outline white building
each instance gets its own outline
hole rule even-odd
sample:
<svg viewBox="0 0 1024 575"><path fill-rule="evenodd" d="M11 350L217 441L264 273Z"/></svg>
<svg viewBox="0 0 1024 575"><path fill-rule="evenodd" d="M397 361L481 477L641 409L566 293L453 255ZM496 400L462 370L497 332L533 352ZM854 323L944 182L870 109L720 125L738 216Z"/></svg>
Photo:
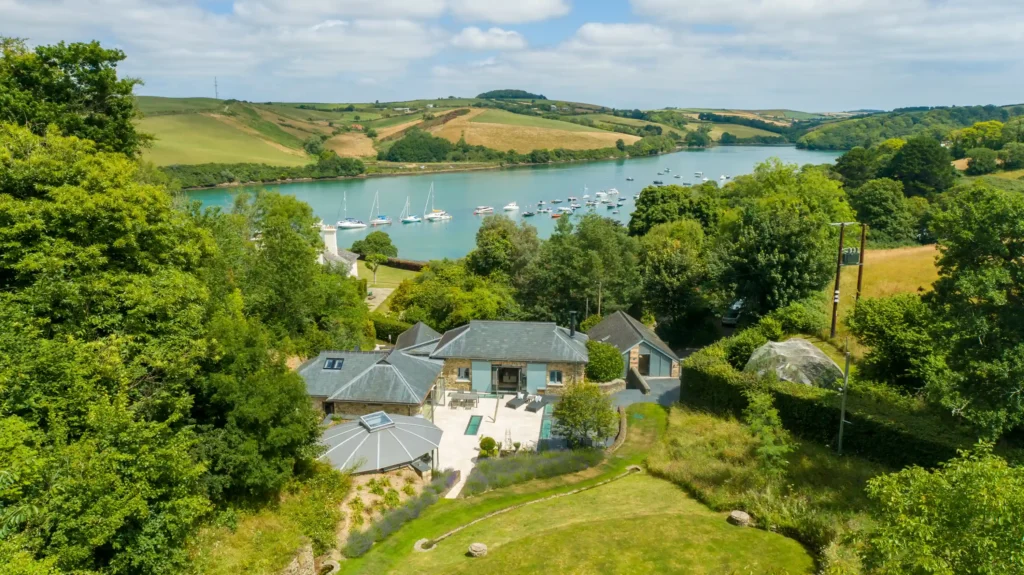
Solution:
<svg viewBox="0 0 1024 575"><path fill-rule="evenodd" d="M337 243L337 234L335 226L321 224L321 234L324 241L325 247L318 260L321 264L338 266L347 270L349 277L358 277L358 255L345 249L339 249Z"/></svg>

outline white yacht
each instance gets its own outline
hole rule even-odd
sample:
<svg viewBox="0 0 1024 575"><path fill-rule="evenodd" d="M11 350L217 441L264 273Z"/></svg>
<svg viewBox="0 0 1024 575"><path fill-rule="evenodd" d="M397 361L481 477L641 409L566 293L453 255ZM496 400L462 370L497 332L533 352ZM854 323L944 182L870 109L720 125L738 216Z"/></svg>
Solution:
<svg viewBox="0 0 1024 575"><path fill-rule="evenodd" d="M494 208L490 206L478 206L473 212L474 215L478 215L489 214L494 213Z"/></svg>
<svg viewBox="0 0 1024 575"><path fill-rule="evenodd" d="M578 198L574 196L568 196L567 200L571 203L579 201L578 200Z"/></svg>
<svg viewBox="0 0 1024 575"><path fill-rule="evenodd" d="M423 219L419 216L415 215L411 213L410 200L408 196L403 210L400 216L400 221L404 224L421 223Z"/></svg>
<svg viewBox="0 0 1024 575"><path fill-rule="evenodd" d="M518 203L514 201L504 206L503 210L506 211L515 211L519 209Z"/></svg>
<svg viewBox="0 0 1024 575"><path fill-rule="evenodd" d="M432 222L443 221L452 219L452 216L443 210L435 209L434 206L434 191L433 184L431 184L428 194L427 202L425 202L423 219ZM427 206L429 203L431 210L427 213Z"/></svg>
<svg viewBox="0 0 1024 575"><path fill-rule="evenodd" d="M371 208L370 219L370 225L374 226L385 225L391 225L392 221L390 217L379 213L380 209L379 202L379 192L375 192L374 203Z"/></svg>
<svg viewBox="0 0 1024 575"><path fill-rule="evenodd" d="M702 177L702 182L707 182L710 180L706 177L704 177L703 179Z"/></svg>
<svg viewBox="0 0 1024 575"><path fill-rule="evenodd" d="M620 192L615 188L610 188L608 191L608 195L618 195Z"/></svg>
<svg viewBox="0 0 1024 575"><path fill-rule="evenodd" d="M365 223L357 219L347 217L347 191L343 197L343 208L345 217L337 222L337 229L362 229L368 227Z"/></svg>

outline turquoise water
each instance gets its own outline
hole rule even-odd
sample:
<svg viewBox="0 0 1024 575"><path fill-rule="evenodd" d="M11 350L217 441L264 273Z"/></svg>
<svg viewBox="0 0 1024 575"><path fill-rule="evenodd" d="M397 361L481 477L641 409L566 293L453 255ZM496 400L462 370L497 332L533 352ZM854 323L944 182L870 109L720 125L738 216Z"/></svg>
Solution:
<svg viewBox="0 0 1024 575"><path fill-rule="evenodd" d="M375 229L382 229L390 234L402 258L421 260L463 256L473 247L482 216L472 215L475 206L486 205L495 207L495 213L508 213L537 227L541 238L550 235L556 222L547 214L539 214L529 219L517 215L527 209L535 209L538 200L563 199L563 203L547 207L568 206L567 196L577 196L583 205L584 185L593 199L595 192L615 187L625 201L617 216L600 204L595 210L602 215L627 223L633 206L632 196L658 179L666 184L697 183L694 171L702 171L707 179L718 180L721 175L735 176L750 173L757 164L771 157L778 157L787 163L804 164L832 163L840 153L800 150L793 147L721 146L705 150L679 152L662 156L615 161L526 167L500 170L296 183L265 186L297 197L311 205L316 215L331 224L343 217L343 195L347 194L348 216L368 222L375 192L379 191L381 212L393 218L394 225L358 230L338 230L338 245L345 248ZM410 224L400 224L399 216L408 196L414 214L422 215L431 183L435 192L434 208L446 210L454 217L447 222ZM208 206L230 207L233 195L246 187L188 192L190 196ZM503 212L502 207L514 200L520 205L519 212ZM672 171L658 177L666 167Z"/></svg>

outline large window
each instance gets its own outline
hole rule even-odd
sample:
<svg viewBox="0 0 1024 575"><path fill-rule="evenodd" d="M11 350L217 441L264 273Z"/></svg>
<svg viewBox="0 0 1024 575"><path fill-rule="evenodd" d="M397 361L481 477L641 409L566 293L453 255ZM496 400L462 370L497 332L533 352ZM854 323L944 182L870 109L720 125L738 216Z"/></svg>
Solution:
<svg viewBox="0 0 1024 575"><path fill-rule="evenodd" d="M457 381L471 381L471 368L467 367L459 367L457 370Z"/></svg>
<svg viewBox="0 0 1024 575"><path fill-rule="evenodd" d="M327 370L339 370L343 368L344 358L329 358L325 360L324 369Z"/></svg>
<svg viewBox="0 0 1024 575"><path fill-rule="evenodd" d="M549 373L549 384L556 385L562 385L563 381L563 375L562 371L558 370L550 370Z"/></svg>

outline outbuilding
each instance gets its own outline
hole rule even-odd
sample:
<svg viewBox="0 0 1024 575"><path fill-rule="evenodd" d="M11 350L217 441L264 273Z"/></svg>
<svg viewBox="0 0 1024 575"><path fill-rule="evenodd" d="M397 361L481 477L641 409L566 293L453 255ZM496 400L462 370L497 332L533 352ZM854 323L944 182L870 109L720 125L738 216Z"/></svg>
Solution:
<svg viewBox="0 0 1024 575"><path fill-rule="evenodd" d="M587 332L590 340L611 344L622 353L624 361L623 378L630 367L635 367L643 377L679 377L679 360L676 353L650 329L642 323L624 312L618 311L605 318Z"/></svg>

